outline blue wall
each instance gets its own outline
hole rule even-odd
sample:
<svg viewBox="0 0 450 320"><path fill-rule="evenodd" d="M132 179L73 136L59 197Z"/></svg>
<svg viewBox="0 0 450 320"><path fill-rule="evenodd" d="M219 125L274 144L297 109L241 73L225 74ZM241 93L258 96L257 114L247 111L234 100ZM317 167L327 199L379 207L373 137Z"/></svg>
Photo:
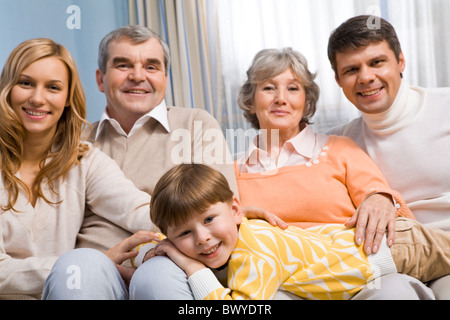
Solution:
<svg viewBox="0 0 450 320"><path fill-rule="evenodd" d="M106 104L104 96L98 89L95 80L95 71L97 67L97 56L98 44L105 35L117 27L128 24L128 0L0 0L0 63L1 69L11 51L20 43L28 39L44 37L50 38L68 48L76 61L87 97L88 121L93 122L98 120Z"/></svg>

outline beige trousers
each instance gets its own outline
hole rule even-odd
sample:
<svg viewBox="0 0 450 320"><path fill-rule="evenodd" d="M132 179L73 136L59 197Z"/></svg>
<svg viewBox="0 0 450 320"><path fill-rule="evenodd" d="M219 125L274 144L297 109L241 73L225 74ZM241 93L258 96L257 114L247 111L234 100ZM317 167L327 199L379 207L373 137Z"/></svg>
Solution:
<svg viewBox="0 0 450 320"><path fill-rule="evenodd" d="M396 222L396 231L394 244L391 247L391 252L398 272L403 273L418 279L423 282L427 282L450 274L450 232L446 232L440 229L427 227L422 225L416 221L404 218L398 218Z"/></svg>

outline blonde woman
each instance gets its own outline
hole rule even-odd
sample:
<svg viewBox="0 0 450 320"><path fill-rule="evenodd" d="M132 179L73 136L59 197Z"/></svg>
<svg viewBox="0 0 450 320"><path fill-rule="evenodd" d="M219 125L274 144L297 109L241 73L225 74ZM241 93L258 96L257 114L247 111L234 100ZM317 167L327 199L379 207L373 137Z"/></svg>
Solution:
<svg viewBox="0 0 450 320"><path fill-rule="evenodd" d="M40 299L45 281L59 256L75 248L76 238L83 220L85 207L89 206L96 213L132 232L145 228L153 229L148 221L150 196L136 188L123 174L114 161L82 140L82 133L87 123L85 119L86 113L85 97L74 61L67 49L49 39L32 39L22 43L13 50L4 67L0 81L0 164L1 168L0 221L0 298L17 298L25 296ZM112 262L113 272L121 276ZM113 262L121 264L120 259Z"/></svg>

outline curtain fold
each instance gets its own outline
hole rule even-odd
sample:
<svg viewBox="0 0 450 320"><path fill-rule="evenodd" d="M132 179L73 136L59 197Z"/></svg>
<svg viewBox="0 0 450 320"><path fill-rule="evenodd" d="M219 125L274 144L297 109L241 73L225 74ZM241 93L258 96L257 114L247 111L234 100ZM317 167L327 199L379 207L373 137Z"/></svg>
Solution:
<svg viewBox="0 0 450 320"><path fill-rule="evenodd" d="M450 10L450 1L446 0L420 1L422 0L400 0L398 1L389 1L389 19L396 29L399 37L401 40L402 49L405 55L407 65L405 73L405 79L414 84L426 87L450 86L450 23L448 17Z"/></svg>

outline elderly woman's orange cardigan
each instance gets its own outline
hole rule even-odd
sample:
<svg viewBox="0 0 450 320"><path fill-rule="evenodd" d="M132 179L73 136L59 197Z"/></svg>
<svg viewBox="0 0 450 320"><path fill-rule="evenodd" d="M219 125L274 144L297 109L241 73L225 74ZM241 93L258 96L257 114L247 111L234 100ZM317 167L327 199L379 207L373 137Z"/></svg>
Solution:
<svg viewBox="0 0 450 320"><path fill-rule="evenodd" d="M415 218L400 194L390 188L386 180L372 159L351 140L346 137L330 136L319 157L304 165L283 167L274 171L258 173L240 173L238 168L239 164L235 163L235 171L242 206L255 206L267 210L281 218L286 222L303 228L328 223L344 223L354 214L357 207L370 195L374 193L389 193L395 200L397 209L397 215L411 218Z"/></svg>

